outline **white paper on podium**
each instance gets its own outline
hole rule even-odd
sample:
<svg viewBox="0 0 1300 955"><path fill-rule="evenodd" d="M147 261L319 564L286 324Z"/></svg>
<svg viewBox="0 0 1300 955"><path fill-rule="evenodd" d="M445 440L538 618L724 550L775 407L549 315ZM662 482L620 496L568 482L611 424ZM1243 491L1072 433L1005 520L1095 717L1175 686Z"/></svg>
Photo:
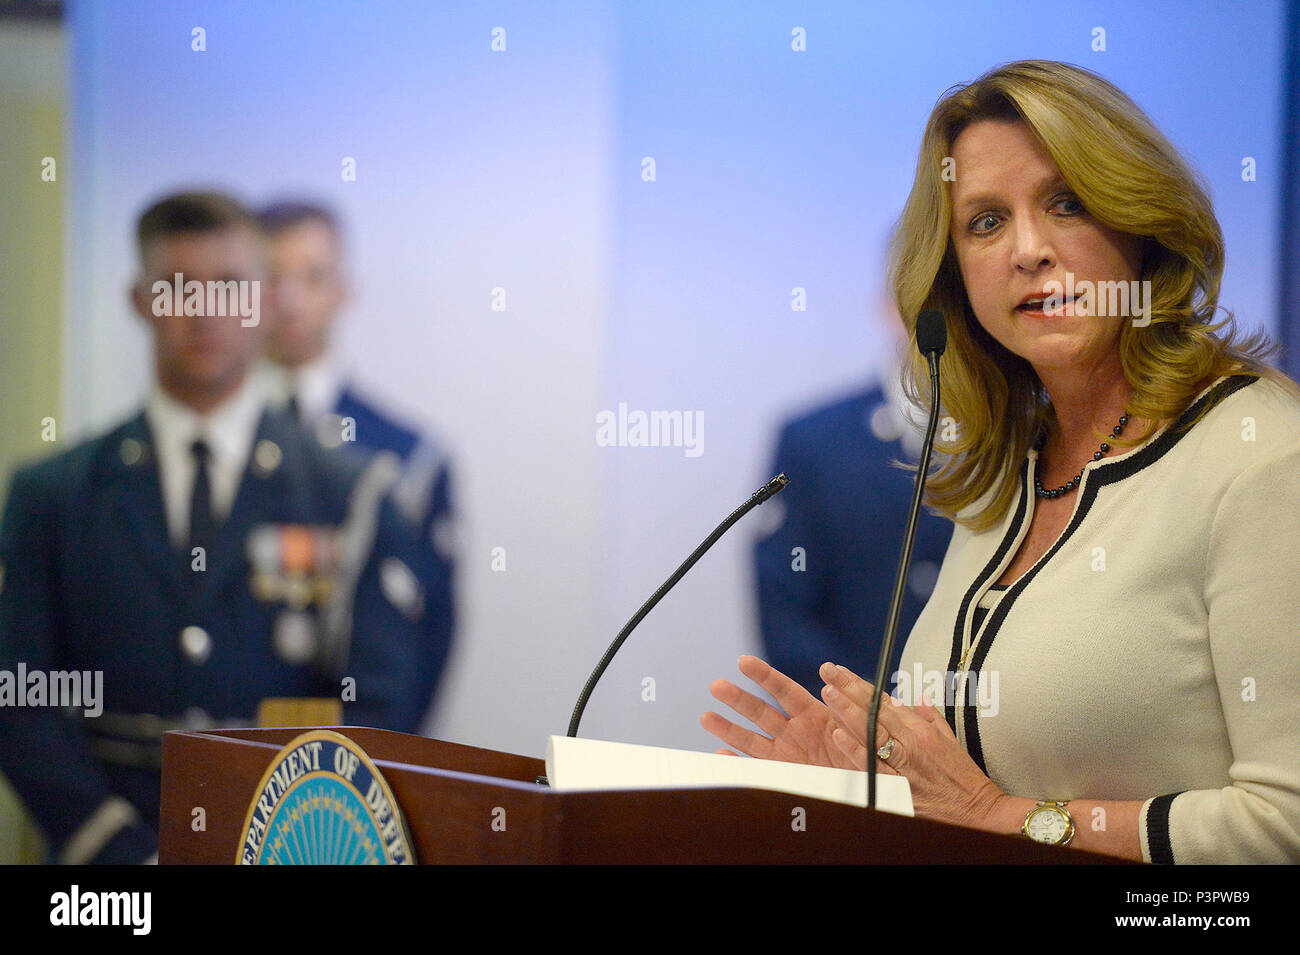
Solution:
<svg viewBox="0 0 1300 955"><path fill-rule="evenodd" d="M552 735L547 746L546 771L551 788L560 791L741 787L775 791L863 807L867 801L867 773L808 765ZM877 774L876 808L880 810L908 816L914 815L909 784L903 776Z"/></svg>

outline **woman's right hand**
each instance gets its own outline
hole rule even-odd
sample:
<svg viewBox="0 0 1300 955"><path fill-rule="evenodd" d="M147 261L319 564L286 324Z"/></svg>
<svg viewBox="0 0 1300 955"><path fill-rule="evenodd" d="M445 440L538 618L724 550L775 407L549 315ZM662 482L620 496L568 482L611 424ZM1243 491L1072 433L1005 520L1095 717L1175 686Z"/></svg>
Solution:
<svg viewBox="0 0 1300 955"><path fill-rule="evenodd" d="M747 655L738 659L741 673L767 691L782 706L779 710L726 680L716 680L709 686L712 696L758 727L761 733L744 728L714 712L705 712L701 718L701 726L728 746L717 752L732 755L744 754L757 758L850 769L854 768L850 759L831 739L838 724L826 706L800 685L759 658Z"/></svg>

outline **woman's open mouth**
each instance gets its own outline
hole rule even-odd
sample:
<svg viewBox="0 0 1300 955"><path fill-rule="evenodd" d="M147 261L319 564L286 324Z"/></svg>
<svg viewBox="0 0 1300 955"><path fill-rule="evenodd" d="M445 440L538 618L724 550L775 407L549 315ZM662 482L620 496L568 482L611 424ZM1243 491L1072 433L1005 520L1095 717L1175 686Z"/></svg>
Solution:
<svg viewBox="0 0 1300 955"><path fill-rule="evenodd" d="M1076 314L1076 302L1086 306L1082 296L1065 296L1058 298L1042 296L1028 299L1017 306L1015 310L1028 316L1047 317L1068 317Z"/></svg>

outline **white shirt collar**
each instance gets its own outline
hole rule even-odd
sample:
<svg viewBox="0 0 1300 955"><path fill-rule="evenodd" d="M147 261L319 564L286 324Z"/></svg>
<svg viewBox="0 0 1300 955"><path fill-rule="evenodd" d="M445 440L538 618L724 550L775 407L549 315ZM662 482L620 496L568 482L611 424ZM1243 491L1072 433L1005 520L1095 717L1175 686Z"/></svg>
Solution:
<svg viewBox="0 0 1300 955"><path fill-rule="evenodd" d="M319 358L295 369L287 368L269 361L262 361L259 371L270 399L278 408L286 406L291 395L296 397L301 419L305 422L313 422L334 410L343 391L343 373L328 352Z"/></svg>
<svg viewBox="0 0 1300 955"><path fill-rule="evenodd" d="M189 508L196 467L191 448L195 440L202 438L209 447L209 470L214 516L220 521L228 514L243 476L265 403L265 393L250 373L239 389L209 414L202 415L156 386L145 410L159 464L161 482L169 529L173 542L180 544L188 538Z"/></svg>
<svg viewBox="0 0 1300 955"><path fill-rule="evenodd" d="M886 442L901 441L905 457L911 460L917 460L923 445L927 422L927 413L912 403L905 394L901 379L902 365L898 362L892 362L883 374L880 387L886 402L871 413L870 423L871 429L877 438Z"/></svg>

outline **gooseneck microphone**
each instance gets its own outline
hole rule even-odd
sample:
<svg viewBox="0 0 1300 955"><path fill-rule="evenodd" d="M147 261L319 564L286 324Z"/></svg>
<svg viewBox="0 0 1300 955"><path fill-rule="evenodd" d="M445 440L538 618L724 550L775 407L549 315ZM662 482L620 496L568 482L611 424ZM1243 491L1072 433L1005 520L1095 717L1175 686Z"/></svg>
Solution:
<svg viewBox="0 0 1300 955"><path fill-rule="evenodd" d="M875 688L869 708L866 741L868 752L867 774L868 780L868 808L875 809L877 761L875 742L881 703L893 650L907 575L909 570L920 506L940 409L939 359L946 347L946 325L942 313L932 308L920 313L916 327L917 347L926 358L929 370L931 393L931 405L925 440L915 480L912 501L875 678Z"/></svg>
<svg viewBox="0 0 1300 955"><path fill-rule="evenodd" d="M622 629L608 648L588 680L576 704L566 736L576 737L579 724L588 701L599 680L616 654L633 630L640 622L727 530L752 509L781 491L790 482L785 474L781 473L768 482L732 513L702 542L663 585L647 600Z"/></svg>

